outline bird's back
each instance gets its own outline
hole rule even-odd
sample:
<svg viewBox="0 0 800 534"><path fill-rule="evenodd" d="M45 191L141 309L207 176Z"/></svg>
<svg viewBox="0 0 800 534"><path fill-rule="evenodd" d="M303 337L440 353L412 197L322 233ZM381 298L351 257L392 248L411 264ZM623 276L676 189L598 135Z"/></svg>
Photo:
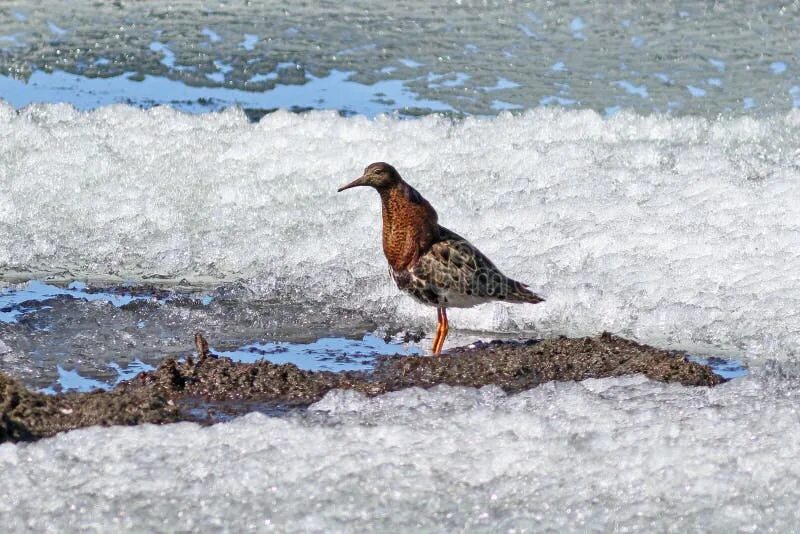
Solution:
<svg viewBox="0 0 800 534"><path fill-rule="evenodd" d="M492 300L515 302L538 303L544 300L538 295L530 291L527 286L503 274L486 255L464 238L444 227L439 226L438 238L420 258L411 271L413 276L422 280L426 280L445 302L443 304L453 307L468 307Z"/></svg>

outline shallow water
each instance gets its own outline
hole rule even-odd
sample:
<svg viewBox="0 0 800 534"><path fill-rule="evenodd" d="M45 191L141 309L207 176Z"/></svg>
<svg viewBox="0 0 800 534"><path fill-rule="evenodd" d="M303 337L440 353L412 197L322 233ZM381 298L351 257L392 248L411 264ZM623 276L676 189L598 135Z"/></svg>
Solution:
<svg viewBox="0 0 800 534"><path fill-rule="evenodd" d="M107 389L144 371L153 370L168 353L181 359L195 350L189 341L192 330L202 326L224 337L220 346L213 344L210 349L216 354L242 362L270 361L276 363L290 363L307 370L340 371L373 369L376 356L423 354L431 342L423 331L353 335L347 337L324 335L350 328L358 332L350 314L340 318L341 325L330 324L298 330L298 316L308 321L311 310L296 306L292 314L289 306L255 304L251 313L261 313L270 318L271 328L260 333L236 321L233 314L242 312L239 300L227 298L218 291L214 294L192 293L161 289L128 287L105 291L75 281L64 287L32 281L0 291L0 329L7 341L0 345L0 358L5 370L25 380L28 385L48 393ZM689 359L711 366L719 375L729 379L746 376L747 370L740 361L730 357L690 355ZM487 338L488 333L455 331L449 341L452 346ZM225 310L224 315L215 308L219 305ZM496 337L514 337L500 332Z"/></svg>
<svg viewBox="0 0 800 534"><path fill-rule="evenodd" d="M216 110L236 102L255 111L283 108L335 109L369 115L394 110L413 115L444 110L470 114L493 115L507 109L522 110L544 105L588 108L608 115L624 109L698 115L783 113L800 105L797 44L800 39L800 8L794 4L739 4L614 2L613 9L603 3L559 2L446 3L433 5L412 2L206 3L188 1L85 4L13 0L0 6L0 91L17 107L32 101L63 101L84 108L112 103L165 104L191 111ZM10 78L28 82L26 87Z"/></svg>
<svg viewBox="0 0 800 534"><path fill-rule="evenodd" d="M49 392L66 391L87 391L97 387L107 388L144 370L151 369L169 355L180 358L194 352L193 333L200 330L211 339L214 352L246 363L266 358L277 363L291 362L305 369L333 371L370 368L376 354L411 354L420 352L419 336L415 344L402 343L402 336L364 334L375 330L375 323L352 311L338 311L334 308L319 309L310 304L258 300L245 302L221 289L206 292L188 289L124 286L105 289L74 282L63 286L31 281L0 290L0 365L3 370L23 379L29 386Z"/></svg>

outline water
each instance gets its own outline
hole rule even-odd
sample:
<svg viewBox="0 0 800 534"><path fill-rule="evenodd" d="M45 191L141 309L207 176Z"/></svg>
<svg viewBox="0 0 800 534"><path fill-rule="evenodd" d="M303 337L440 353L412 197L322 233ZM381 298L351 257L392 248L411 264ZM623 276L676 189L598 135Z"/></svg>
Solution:
<svg viewBox="0 0 800 534"><path fill-rule="evenodd" d="M542 105L560 105L612 114L620 109L694 115L783 113L800 104L797 45L800 36L800 8L795 4L740 4L614 2L612 9L604 3L558 2L445 3L432 5L404 2L223 3L181 1L89 4L48 1L35 3L18 0L4 3L0 12L0 91L16 106L40 100L69 102L83 109L114 102L150 105L162 103L192 111L219 109L237 101L256 113L276 108L307 107L371 115L395 109L409 115L446 110L458 114L494 115L505 109L523 110Z"/></svg>
<svg viewBox="0 0 800 534"><path fill-rule="evenodd" d="M472 240L505 272L548 297L536 307L495 303L451 312L448 346L495 338L593 335L606 330L661 347L685 350L732 381L712 390L657 384L638 376L547 385L510 397L493 387L401 391L372 399L336 390L305 413L253 414L208 428L189 424L81 430L29 445L0 445L0 515L8 530L274 530L611 530L795 530L800 474L795 470L800 339L800 81L797 74L798 6L616 3L376 4L66 3L9 1L0 8L0 369L47 393L108 388L165 359L190 355L194 331L203 331L215 351L245 362L263 358L323 370L369 369L377 353L422 354L430 347L435 313L396 291L381 256L379 198L369 190L335 191L373 161L389 161L437 208L441 223Z"/></svg>
<svg viewBox="0 0 800 534"><path fill-rule="evenodd" d="M236 361L253 362L266 359L275 363L291 363L308 370L339 371L372 369L376 356L390 354L423 354L430 344L422 329L415 332L406 330L392 333L359 315L329 309L317 310L310 304L279 302L270 304L258 299L245 302L220 290L207 294L184 290L124 287L102 290L75 281L65 287L31 281L0 290L0 318L5 341L0 347L0 358L6 371L47 393L107 389L146 370L152 370L168 354L181 358L194 350L189 339L192 329L200 329L214 340L213 351ZM712 350L717 356L710 357L690 356L693 361L709 365L724 378L738 378L747 375L746 367L731 355ZM450 339L452 344L466 344L486 337L486 332L455 331ZM269 319L269 326L261 330L250 324L254 317ZM515 337L514 333L494 332L493 337ZM379 332L362 334L377 328Z"/></svg>
<svg viewBox="0 0 800 534"><path fill-rule="evenodd" d="M232 287L200 292L196 289L119 286L103 289L76 282L61 286L32 281L0 289L0 362L4 370L23 380L30 386L47 392L66 391L86 391L96 388L108 388L142 370L153 369L168 355L182 358L193 351L193 332L202 331L212 342L212 349L237 361L271 360L279 363L292 362L305 369L333 371L371 368L376 354L411 354L420 352L420 343L404 343L405 336L392 332L372 334L379 327L357 310L337 310L334 306L319 307L300 301L245 299Z"/></svg>

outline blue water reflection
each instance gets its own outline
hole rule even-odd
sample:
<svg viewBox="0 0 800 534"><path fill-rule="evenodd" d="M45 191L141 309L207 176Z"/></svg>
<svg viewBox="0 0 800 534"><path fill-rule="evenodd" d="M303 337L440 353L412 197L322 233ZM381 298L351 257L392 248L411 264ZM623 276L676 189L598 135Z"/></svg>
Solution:
<svg viewBox="0 0 800 534"><path fill-rule="evenodd" d="M151 371L156 368L137 359L135 359L126 366L123 367L116 363L111 362L110 367L117 372L117 376L113 383L109 383L94 379L85 377L80 374L75 370L70 370L64 369L61 365L57 366L58 378L55 384L49 387L41 389L40 392L51 394L62 392L89 392L97 389L102 390L108 390L123 381L132 379L141 372Z"/></svg>
<svg viewBox="0 0 800 534"><path fill-rule="evenodd" d="M182 111L197 113L220 110L234 106L250 109L332 109L361 114L371 117L404 109L425 109L442 112L455 112L454 108L445 102L423 98L408 89L403 80L387 80L368 85L349 80L354 72L333 70L325 77L307 76L306 83L299 85L277 85L272 89L257 91L218 87L196 87L163 77L148 75L141 80L133 79L133 72L105 78L92 78L56 70L51 73L36 70L26 83L8 76L0 76L0 96L17 109L36 102L67 102L81 111L112 104L136 102L145 107L166 104ZM189 68L175 65L175 55L164 43L152 42L149 49L162 53L161 63L174 70ZM207 75L210 80L221 84L232 68L228 63L216 62L217 72ZM277 73L255 73L250 81L255 82L277 79ZM501 78L494 90L516 86L511 82ZM462 76L452 82L464 81Z"/></svg>
<svg viewBox="0 0 800 534"><path fill-rule="evenodd" d="M279 364L292 363L305 370L344 371L372 369L376 355L401 355L422 354L421 350L416 346L385 340L374 335L366 335L359 340L336 337L325 337L307 344L282 342L256 343L230 351L220 351L216 354L228 357L236 361L249 363L264 360Z"/></svg>
<svg viewBox="0 0 800 534"><path fill-rule="evenodd" d="M134 301L145 300L152 300L163 301L152 294L140 291L135 294L127 292L123 288L112 291L104 291L89 288L84 282L74 281L65 287L61 287L36 280L32 280L19 287L0 289L0 322L5 323L17 322L22 316L35 311L48 308L46 302L52 299L65 297L84 300L88 302L99 301L106 301L116 307L122 307ZM197 298L203 306L209 305L215 298L210 295L202 295Z"/></svg>
<svg viewBox="0 0 800 534"><path fill-rule="evenodd" d="M124 306L132 301L151 298L147 296L136 296L124 293L88 292L86 284L76 281L64 288L38 281L29 281L20 289L7 288L0 291L0 322L16 322L21 315L33 310L34 306L25 304L46 301L53 298L64 296L82 299L88 301L96 301L100 300L107 301L118 307ZM34 308L42 309L41 305Z"/></svg>

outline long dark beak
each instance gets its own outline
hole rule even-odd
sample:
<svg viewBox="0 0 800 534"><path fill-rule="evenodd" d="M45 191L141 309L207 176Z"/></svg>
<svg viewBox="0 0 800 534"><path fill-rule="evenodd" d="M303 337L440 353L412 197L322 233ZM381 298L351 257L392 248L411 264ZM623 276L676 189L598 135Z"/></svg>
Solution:
<svg viewBox="0 0 800 534"><path fill-rule="evenodd" d="M336 192L340 192L353 187L369 185L366 176L362 176L339 188Z"/></svg>

